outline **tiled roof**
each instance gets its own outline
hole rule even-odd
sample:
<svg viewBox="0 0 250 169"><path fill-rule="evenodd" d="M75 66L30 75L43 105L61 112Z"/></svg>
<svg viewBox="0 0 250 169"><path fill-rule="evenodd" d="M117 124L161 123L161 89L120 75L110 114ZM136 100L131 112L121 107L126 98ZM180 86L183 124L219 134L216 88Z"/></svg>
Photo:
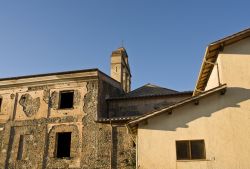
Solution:
<svg viewBox="0 0 250 169"><path fill-rule="evenodd" d="M120 96L116 97L112 97L107 99L108 100L120 100L144 98L157 97L163 96L163 97L167 96L171 96L188 95L192 96L193 91L184 91L180 92L170 89L161 87L151 84L147 84L143 86L130 92Z"/></svg>

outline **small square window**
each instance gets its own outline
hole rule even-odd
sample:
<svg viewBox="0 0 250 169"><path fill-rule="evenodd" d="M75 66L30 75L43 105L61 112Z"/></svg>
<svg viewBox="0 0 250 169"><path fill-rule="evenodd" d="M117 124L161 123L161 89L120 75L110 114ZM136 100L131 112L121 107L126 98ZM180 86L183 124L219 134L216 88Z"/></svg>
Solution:
<svg viewBox="0 0 250 169"><path fill-rule="evenodd" d="M73 108L74 92L75 91L64 91L60 92L60 98L59 109L66 109Z"/></svg>
<svg viewBox="0 0 250 169"><path fill-rule="evenodd" d="M60 132L62 133L57 133L56 138L56 152L55 154L57 158L65 158L70 157L71 141L71 132Z"/></svg>
<svg viewBox="0 0 250 169"><path fill-rule="evenodd" d="M189 160L204 159L206 158L205 153L205 145L204 140L187 140L183 141L176 141L176 150L177 160Z"/></svg>

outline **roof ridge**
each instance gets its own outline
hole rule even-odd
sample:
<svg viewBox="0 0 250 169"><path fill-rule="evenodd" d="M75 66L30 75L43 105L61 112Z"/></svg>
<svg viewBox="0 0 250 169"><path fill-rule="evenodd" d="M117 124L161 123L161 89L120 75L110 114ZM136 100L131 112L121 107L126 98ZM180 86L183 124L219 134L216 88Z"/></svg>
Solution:
<svg viewBox="0 0 250 169"><path fill-rule="evenodd" d="M137 91L142 88L151 83L148 83L138 88L133 90L128 93L125 94L128 94L132 93L136 91Z"/></svg>
<svg viewBox="0 0 250 169"><path fill-rule="evenodd" d="M169 90L176 92L180 92L179 91L171 89L165 87L161 87L161 86L149 83L145 85L144 86L148 85L153 86L164 89Z"/></svg>

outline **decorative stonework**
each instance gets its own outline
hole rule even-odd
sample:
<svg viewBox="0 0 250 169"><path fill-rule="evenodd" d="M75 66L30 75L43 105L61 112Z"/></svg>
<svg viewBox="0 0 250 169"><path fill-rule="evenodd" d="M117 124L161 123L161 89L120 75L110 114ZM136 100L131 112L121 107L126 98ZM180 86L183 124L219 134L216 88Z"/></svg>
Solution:
<svg viewBox="0 0 250 169"><path fill-rule="evenodd" d="M56 168L68 169L69 167L69 165L74 166L78 165L77 164L77 159L78 161L80 157L79 154L81 150L81 145L79 137L79 131L77 125L70 124L64 125L66 124L62 124L60 125L56 125L51 128L49 132L48 151L48 155L47 168L51 169ZM71 139L70 158L68 159L55 158L56 142L56 136L58 132L71 132Z"/></svg>
<svg viewBox="0 0 250 169"><path fill-rule="evenodd" d="M50 103L49 102L50 90L48 90L52 87L50 86L44 85L42 86L36 86L28 87L28 91L27 89L28 92L32 91L36 91L43 90L43 99L46 104Z"/></svg>
<svg viewBox="0 0 250 169"><path fill-rule="evenodd" d="M30 117L37 113L40 107L40 98L38 97L34 99L32 97L30 94L26 94L22 95L19 101L19 103L23 108L23 110L26 115L26 116Z"/></svg>

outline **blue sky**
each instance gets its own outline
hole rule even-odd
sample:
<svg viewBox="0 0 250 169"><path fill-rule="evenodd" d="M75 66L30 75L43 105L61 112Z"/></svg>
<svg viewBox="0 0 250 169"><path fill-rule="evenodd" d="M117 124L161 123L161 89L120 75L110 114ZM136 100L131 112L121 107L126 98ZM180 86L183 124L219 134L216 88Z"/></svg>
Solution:
<svg viewBox="0 0 250 169"><path fill-rule="evenodd" d="M208 44L223 37L242 30L248 28L250 24L250 9L249 11L250 2L240 0L232 2L224 0L216 1L191 0L187 1L173 0L73 0L8 0L0 2L0 77L5 77L63 71L93 68L98 68L107 74L110 72L110 55L112 51L121 46L123 40L128 53L132 75L132 85L133 89L145 84L150 83L178 90L193 90L199 71L205 49Z"/></svg>

